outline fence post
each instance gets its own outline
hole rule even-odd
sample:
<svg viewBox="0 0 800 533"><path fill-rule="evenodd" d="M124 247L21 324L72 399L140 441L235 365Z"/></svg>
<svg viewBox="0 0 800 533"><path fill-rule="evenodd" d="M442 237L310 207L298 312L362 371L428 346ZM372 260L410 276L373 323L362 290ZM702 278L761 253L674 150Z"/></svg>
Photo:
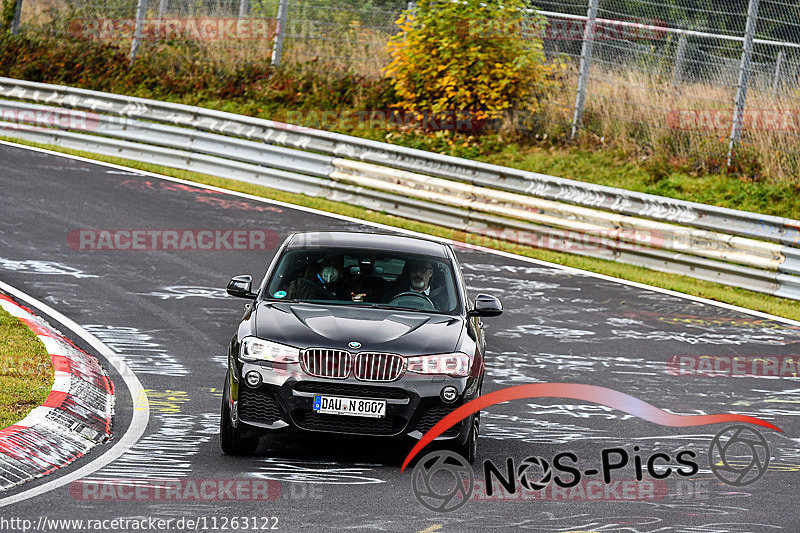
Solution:
<svg viewBox="0 0 800 533"><path fill-rule="evenodd" d="M138 0L134 33L131 45L131 49L129 59L132 64L135 61L143 34L143 28L146 12L146 8L147 0Z"/></svg>
<svg viewBox="0 0 800 533"><path fill-rule="evenodd" d="M288 8L288 0L280 0L279 3L277 16L276 31L273 47L271 62L272 67L280 67L282 52Z"/></svg>
<svg viewBox="0 0 800 533"><path fill-rule="evenodd" d="M23 0L16 0L15 4L13 17L11 27L11 33L14 35L18 34L19 32L21 20L21 12Z"/></svg>
<svg viewBox="0 0 800 533"><path fill-rule="evenodd" d="M239 7L239 14L237 18L242 19L246 18L249 13L249 0L240 0Z"/></svg>
<svg viewBox="0 0 800 533"><path fill-rule="evenodd" d="M780 76L784 60L785 60L785 49L781 48L779 52L777 57L772 89L774 97L777 97L777 94L780 82Z"/></svg>
<svg viewBox="0 0 800 533"><path fill-rule="evenodd" d="M738 144L741 134L741 129L743 121L743 114L746 101L751 65L753 42L759 6L759 0L750 0L748 9L743 48L741 59L734 113L728 152L727 165L731 166L734 148Z"/></svg>
<svg viewBox="0 0 800 533"><path fill-rule="evenodd" d="M580 126L584 109L585 100L589 77L590 68L595 30L595 22L599 4L599 0L589 0L586 25L584 32L580 62L578 83L571 137L574 138L577 130Z"/></svg>
<svg viewBox="0 0 800 533"><path fill-rule="evenodd" d="M673 86L677 86L681 81L685 60L686 50L688 42L687 34L681 33L678 44L673 72Z"/></svg>
<svg viewBox="0 0 800 533"><path fill-rule="evenodd" d="M160 20L163 19L168 7L168 0L160 0L159 5L158 13L158 17Z"/></svg>

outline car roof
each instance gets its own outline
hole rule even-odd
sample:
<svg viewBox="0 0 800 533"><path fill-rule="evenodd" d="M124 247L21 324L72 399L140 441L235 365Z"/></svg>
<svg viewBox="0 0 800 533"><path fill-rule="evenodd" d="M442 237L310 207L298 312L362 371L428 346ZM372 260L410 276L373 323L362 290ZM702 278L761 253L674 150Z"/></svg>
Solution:
<svg viewBox="0 0 800 533"><path fill-rule="evenodd" d="M324 248L333 247L422 254L443 258L448 257L444 244L430 240L399 235L358 232L302 232L292 235L287 248Z"/></svg>

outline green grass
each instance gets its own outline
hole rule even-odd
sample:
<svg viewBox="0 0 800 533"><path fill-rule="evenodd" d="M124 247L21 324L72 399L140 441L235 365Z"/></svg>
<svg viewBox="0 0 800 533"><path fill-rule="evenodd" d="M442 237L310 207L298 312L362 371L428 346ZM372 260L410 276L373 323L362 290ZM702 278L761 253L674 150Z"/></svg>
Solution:
<svg viewBox="0 0 800 533"><path fill-rule="evenodd" d="M5 428L25 417L29 411L45 401L52 387L54 373L50 358L43 344L30 329L17 318L0 309L0 428Z"/></svg>
<svg viewBox="0 0 800 533"><path fill-rule="evenodd" d="M485 238L467 234L436 225L418 222L342 203L305 195L285 192L265 187L207 175L107 156L97 155L69 149L13 140L20 143L148 171L227 189L378 223L469 243L474 243L524 256L560 264L710 299L793 319L800 320L800 302L674 274L658 272L643 268L600 259L584 257L530 247L499 240Z"/></svg>

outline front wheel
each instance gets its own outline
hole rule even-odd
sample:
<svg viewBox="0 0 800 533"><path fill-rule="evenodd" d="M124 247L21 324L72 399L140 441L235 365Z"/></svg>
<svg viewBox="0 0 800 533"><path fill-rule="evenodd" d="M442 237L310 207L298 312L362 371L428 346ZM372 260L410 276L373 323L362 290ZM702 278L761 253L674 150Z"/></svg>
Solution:
<svg viewBox="0 0 800 533"><path fill-rule="evenodd" d="M220 443L223 453L230 455L251 455L256 451L259 441L258 437L243 437L239 429L232 425L229 404L229 378L226 378L226 383L224 389L221 411L220 428Z"/></svg>
<svg viewBox="0 0 800 533"><path fill-rule="evenodd" d="M480 419L480 412L477 412L472 418L469 431L465 442L454 447L453 451L461 455L471 464L473 464L476 458Z"/></svg>

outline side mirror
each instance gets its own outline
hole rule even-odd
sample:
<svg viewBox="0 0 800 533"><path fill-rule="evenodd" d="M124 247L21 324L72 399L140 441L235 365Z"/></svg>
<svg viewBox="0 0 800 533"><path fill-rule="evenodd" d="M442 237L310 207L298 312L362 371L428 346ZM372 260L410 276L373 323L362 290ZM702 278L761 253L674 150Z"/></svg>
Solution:
<svg viewBox="0 0 800 533"><path fill-rule="evenodd" d="M476 297L474 309L473 309L468 312L468 316L487 317L499 316L503 312L502 304L498 298L484 294L480 294Z"/></svg>
<svg viewBox="0 0 800 533"><path fill-rule="evenodd" d="M241 275L232 278L227 286L227 292L229 295L242 298L255 299L257 295L251 291L252 285L252 277L248 275Z"/></svg>

